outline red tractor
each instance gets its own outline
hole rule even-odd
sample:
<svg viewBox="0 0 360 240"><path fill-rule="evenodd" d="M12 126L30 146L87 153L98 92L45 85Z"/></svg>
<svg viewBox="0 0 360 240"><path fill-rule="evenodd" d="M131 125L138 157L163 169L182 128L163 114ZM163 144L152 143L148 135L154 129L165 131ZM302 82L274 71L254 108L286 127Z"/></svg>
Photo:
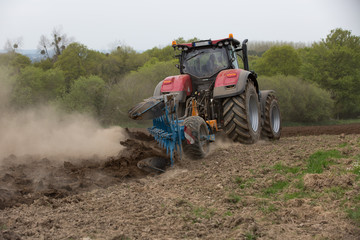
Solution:
<svg viewBox="0 0 360 240"><path fill-rule="evenodd" d="M181 75L171 76L159 82L154 91L154 96L137 105L129 111L129 116L134 119L154 119L154 126L148 130L168 151L172 158L173 151L183 149L186 154L193 158L200 158L205 156L208 150L208 143L215 140L215 133L222 130L234 141L249 144L255 143L261 136L270 139L279 139L281 134L281 117L278 101L273 90L260 91L257 79L257 74L249 69L247 53L247 38L241 43L230 34L228 38L217 40L207 40L178 44L173 40L172 47L176 50L180 50L180 54L176 56L179 60L178 66Z"/></svg>

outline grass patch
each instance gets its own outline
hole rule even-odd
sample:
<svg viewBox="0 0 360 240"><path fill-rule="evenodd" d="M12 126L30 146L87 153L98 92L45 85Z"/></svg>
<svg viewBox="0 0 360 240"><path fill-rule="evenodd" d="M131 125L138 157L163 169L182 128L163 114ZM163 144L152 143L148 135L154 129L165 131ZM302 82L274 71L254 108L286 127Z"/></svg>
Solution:
<svg viewBox="0 0 360 240"><path fill-rule="evenodd" d="M284 196L284 200L289 200L297 198L304 198L309 196L309 194L303 191L298 191L300 192L289 193L285 193Z"/></svg>
<svg viewBox="0 0 360 240"><path fill-rule="evenodd" d="M348 216L349 218L353 220L358 224L360 225L360 206L357 206L353 209L349 209L347 210Z"/></svg>
<svg viewBox="0 0 360 240"><path fill-rule="evenodd" d="M230 193L227 199L227 201L228 201L232 203L237 203L241 201L241 196L238 195L234 193Z"/></svg>
<svg viewBox="0 0 360 240"><path fill-rule="evenodd" d="M263 205L258 208L265 214L268 214L274 212L278 210L275 206L274 204L268 204L265 202L263 202Z"/></svg>
<svg viewBox="0 0 360 240"><path fill-rule="evenodd" d="M337 150L329 150L327 151L319 151L313 154L309 157L307 166L306 173L322 173L324 169L328 168L329 164L330 165L335 163L331 160L334 158L338 159L344 156Z"/></svg>
<svg viewBox="0 0 360 240"><path fill-rule="evenodd" d="M273 166L273 169L280 173L286 173L284 174L288 173L297 174L300 170L300 168L298 167L289 167L285 165L282 164L282 163L278 163Z"/></svg>
<svg viewBox="0 0 360 240"><path fill-rule="evenodd" d="M347 146L349 144L345 142L338 145L339 148L343 148Z"/></svg>
<svg viewBox="0 0 360 240"><path fill-rule="evenodd" d="M250 187L255 180L255 178L249 178L245 180L238 176L234 178L234 180L237 185L238 185L240 189L244 189L245 188Z"/></svg>
<svg viewBox="0 0 360 240"><path fill-rule="evenodd" d="M227 210L224 214L224 216L232 216L234 214L232 212L228 210L228 212Z"/></svg>
<svg viewBox="0 0 360 240"><path fill-rule="evenodd" d="M257 236L252 233L249 232L245 234L245 239L248 240L256 240L257 238L255 237Z"/></svg>
<svg viewBox="0 0 360 240"><path fill-rule="evenodd" d="M324 192L328 194L332 200L338 200L342 198L343 198L344 195L346 191L346 189L342 187L334 186L333 187L325 189L324 188Z"/></svg>
<svg viewBox="0 0 360 240"><path fill-rule="evenodd" d="M279 181L274 183L270 186L271 187L266 188L263 192L266 197L270 197L269 196L278 192L282 190L289 185L289 182L287 181Z"/></svg>
<svg viewBox="0 0 360 240"><path fill-rule="evenodd" d="M203 207L193 207L192 210L192 212L196 218L209 219L213 216L214 216L215 212L213 209L211 209Z"/></svg>

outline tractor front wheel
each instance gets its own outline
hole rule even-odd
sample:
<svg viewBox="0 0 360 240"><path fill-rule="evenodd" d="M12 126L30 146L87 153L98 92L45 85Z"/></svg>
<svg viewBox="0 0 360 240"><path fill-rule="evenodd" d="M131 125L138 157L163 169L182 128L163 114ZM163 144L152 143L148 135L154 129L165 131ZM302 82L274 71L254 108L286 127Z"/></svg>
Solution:
<svg viewBox="0 0 360 240"><path fill-rule="evenodd" d="M247 144L251 144L256 142L260 138L261 128L261 122L260 124L261 116L260 105L258 99L258 95L254 86L252 82L249 81L244 92L242 94L224 99L223 104L224 130L228 137L235 141Z"/></svg>
<svg viewBox="0 0 360 240"><path fill-rule="evenodd" d="M183 143L183 147L184 153L188 156L193 159L197 159L205 157L209 151L209 141L208 137L209 135L209 131L204 119L198 116L190 116L184 120L184 129L185 139Z"/></svg>

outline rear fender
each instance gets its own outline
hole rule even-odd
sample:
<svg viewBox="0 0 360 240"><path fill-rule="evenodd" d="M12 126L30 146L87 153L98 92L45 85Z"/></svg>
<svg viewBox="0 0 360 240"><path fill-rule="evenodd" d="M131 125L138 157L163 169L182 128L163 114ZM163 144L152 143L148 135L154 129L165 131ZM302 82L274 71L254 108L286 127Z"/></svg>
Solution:
<svg viewBox="0 0 360 240"><path fill-rule="evenodd" d="M248 80L254 81L253 82L257 92L259 93L258 83L254 74L248 71L241 69L229 69L220 72L216 78L215 82L213 95L214 99L224 98L229 97L235 96L241 94L245 89Z"/></svg>
<svg viewBox="0 0 360 240"><path fill-rule="evenodd" d="M153 96L160 96L161 94L161 87L164 80L163 80L159 82L155 88Z"/></svg>
<svg viewBox="0 0 360 240"><path fill-rule="evenodd" d="M175 99L181 102L185 102L186 101L186 97L191 95L193 88L192 90L192 85L190 76L186 74L181 74L183 75L170 76L166 78L157 85L154 92L154 97L157 93L156 97L162 94L173 93L179 93Z"/></svg>

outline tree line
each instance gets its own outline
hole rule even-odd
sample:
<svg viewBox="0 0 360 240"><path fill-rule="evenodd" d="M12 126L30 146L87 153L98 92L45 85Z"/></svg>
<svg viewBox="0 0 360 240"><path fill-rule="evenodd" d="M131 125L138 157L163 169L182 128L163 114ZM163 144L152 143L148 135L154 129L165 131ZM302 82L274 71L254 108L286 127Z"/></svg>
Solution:
<svg viewBox="0 0 360 240"><path fill-rule="evenodd" d="M175 65L177 61L174 57L176 53L170 45L161 48L155 47L141 53L126 45L120 45L108 53L92 50L80 43L71 41L65 35L54 31L50 38L40 37L39 48L44 58L39 62L32 63L29 58L16 52L14 48L5 53L0 55L0 82L11 82L10 104L12 108L17 109L35 107L41 104L50 104L69 112L76 111L92 115L104 125L127 125L129 121L127 114L128 109L143 99L151 96L157 83L170 75L175 75L179 73ZM278 43L260 42L252 45L249 51L250 68L259 74L260 88L277 90L282 111L282 116L285 121L293 121L314 122L332 118L357 118L360 114L360 37L352 35L350 31L341 29L333 29L326 38L309 46L298 43ZM178 38L176 42L191 42L198 39L188 39Z"/></svg>

